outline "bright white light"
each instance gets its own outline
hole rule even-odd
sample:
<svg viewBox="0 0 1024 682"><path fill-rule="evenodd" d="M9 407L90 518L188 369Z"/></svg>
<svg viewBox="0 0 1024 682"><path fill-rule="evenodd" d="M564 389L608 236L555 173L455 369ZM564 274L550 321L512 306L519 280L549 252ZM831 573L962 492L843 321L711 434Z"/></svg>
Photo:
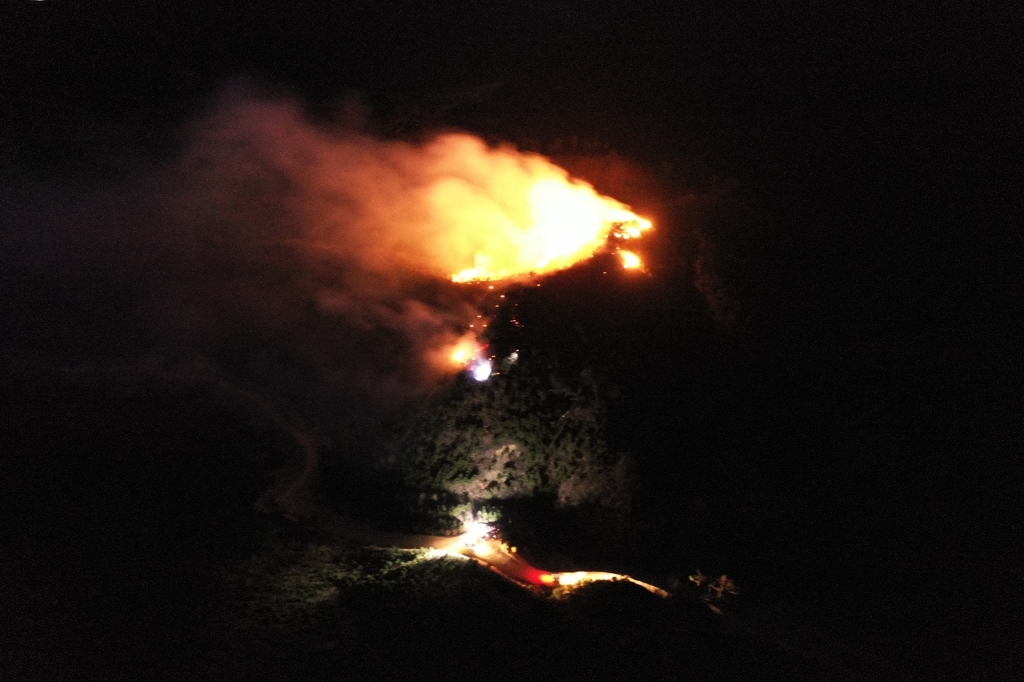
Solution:
<svg viewBox="0 0 1024 682"><path fill-rule="evenodd" d="M463 524L465 531L460 538L460 545L465 548L472 551L477 557L485 557L493 553L493 550L489 543L488 539L494 531L493 527L485 523L477 521L465 521Z"/></svg>
<svg viewBox="0 0 1024 682"><path fill-rule="evenodd" d="M554 580L544 580L545 584L555 581L561 586L573 586L585 583L599 581L613 581L627 579L627 577L618 574L603 572L581 571L554 574Z"/></svg>
<svg viewBox="0 0 1024 682"><path fill-rule="evenodd" d="M492 362L488 359L477 359L470 367L470 371L471 375L476 381L481 382L486 381L490 376L492 372Z"/></svg>
<svg viewBox="0 0 1024 682"><path fill-rule="evenodd" d="M476 521L469 521L464 523L465 532L462 534L467 544L471 544L485 537L492 532L493 528L488 524Z"/></svg>

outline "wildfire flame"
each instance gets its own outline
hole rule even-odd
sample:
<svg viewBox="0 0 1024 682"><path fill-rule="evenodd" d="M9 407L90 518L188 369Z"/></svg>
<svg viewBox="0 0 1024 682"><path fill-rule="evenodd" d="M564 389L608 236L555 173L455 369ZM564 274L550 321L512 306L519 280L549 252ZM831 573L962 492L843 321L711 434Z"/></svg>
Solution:
<svg viewBox="0 0 1024 682"><path fill-rule="evenodd" d="M492 358L486 353L487 345L481 342L475 333L469 332L453 342L443 346L428 355L428 359L439 371L446 372L453 370L460 371L467 371L472 378L479 382L486 381L493 372L493 365Z"/></svg>
<svg viewBox="0 0 1024 682"><path fill-rule="evenodd" d="M466 334L451 346L448 353L448 359L453 367L462 369L467 366L480 356L483 350L483 347L474 334Z"/></svg>
<svg viewBox="0 0 1024 682"><path fill-rule="evenodd" d="M463 174L447 174L430 184L425 194L430 212L445 226L445 234L437 245L442 260L462 264L450 276L454 282L494 281L532 274L542 274L566 268L592 255L613 237L620 239L638 238L652 223L631 211L625 204L600 194L589 184L569 177L568 173L539 155L516 152L507 148L487 149L479 140L465 136L443 136L433 143L435 147L443 147L452 157L473 161Z"/></svg>
<svg viewBox="0 0 1024 682"><path fill-rule="evenodd" d="M632 252L623 250L618 251L624 269L641 269L643 265L639 256Z"/></svg>
<svg viewBox="0 0 1024 682"><path fill-rule="evenodd" d="M356 135L333 139L302 127L291 136L282 135L291 114L270 108L265 117L278 123L266 136L267 156L278 159L288 171L310 183L323 200L298 202L311 227L301 243L351 260L356 269L388 276L401 271L445 277L457 283L487 282L492 290L499 281L541 275L568 268L603 249L619 254L626 269L643 269L636 253L618 250L617 242L639 238L653 225L621 202L604 195L539 154L520 151L508 145L493 146L469 134L444 134L420 144L376 141ZM429 341L423 354L433 369L444 373L452 370L467 371L476 381L485 381L493 372L492 358L483 353L485 344L480 339L491 318L480 310L477 319L467 319L461 331L471 331L459 340L444 333ZM347 295L330 297L332 307L346 310L352 307ZM291 148L308 137L308 154L297 154Z"/></svg>

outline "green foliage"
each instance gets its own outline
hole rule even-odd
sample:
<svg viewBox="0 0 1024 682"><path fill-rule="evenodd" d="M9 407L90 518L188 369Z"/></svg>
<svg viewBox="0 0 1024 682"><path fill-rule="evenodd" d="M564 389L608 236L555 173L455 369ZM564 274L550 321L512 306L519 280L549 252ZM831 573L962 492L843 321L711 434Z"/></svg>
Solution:
<svg viewBox="0 0 1024 682"><path fill-rule="evenodd" d="M431 557L427 551L392 548L270 542L245 561L226 579L240 601L232 619L236 634L244 637L248 633L262 632L277 637L299 637L318 621L346 615L351 609L398 614L425 604L435 604L482 579L491 580L491 574L474 563L461 558Z"/></svg>
<svg viewBox="0 0 1024 682"><path fill-rule="evenodd" d="M605 437L605 402L601 399L599 383L587 369L571 379L559 377L553 363L523 360L513 365L507 364L487 382L459 381L444 394L418 406L403 422L390 446L391 461L401 469L408 485L420 490L443 491L476 505L486 501L544 494L554 496L563 507L595 502L606 506L625 506L628 502L628 468L624 458L616 459L609 450Z"/></svg>

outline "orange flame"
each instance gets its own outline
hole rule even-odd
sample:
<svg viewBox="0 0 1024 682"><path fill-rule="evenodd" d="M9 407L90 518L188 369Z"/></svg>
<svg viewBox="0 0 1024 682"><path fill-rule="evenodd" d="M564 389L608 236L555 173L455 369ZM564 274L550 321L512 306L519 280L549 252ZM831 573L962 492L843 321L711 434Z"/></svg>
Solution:
<svg viewBox="0 0 1024 682"><path fill-rule="evenodd" d="M643 265L642 261L639 256L632 252L623 250L618 251L624 269L642 269Z"/></svg>
<svg viewBox="0 0 1024 682"><path fill-rule="evenodd" d="M597 193L590 184L571 178L567 172L540 155L520 152L509 147L489 148L480 139L465 135L442 135L427 146L426 155L434 161L431 176L421 191L429 224L440 226L430 246L435 262L447 265L453 282L492 281L562 270L592 255L613 236L625 239L637 237L652 225L619 201Z"/></svg>
<svg viewBox="0 0 1024 682"><path fill-rule="evenodd" d="M651 224L613 199L597 194L589 185L571 180L550 178L535 182L527 193L529 208L528 219L516 224L480 224L480 231L495 230L485 250L474 251L473 266L452 274L454 282L501 280L519 275L546 273L566 268L590 256L605 244L612 233L621 238L636 237Z"/></svg>
<svg viewBox="0 0 1024 682"><path fill-rule="evenodd" d="M612 236L622 239L632 239L639 238L647 230L651 229L652 224L649 220L633 215L632 218L623 220L616 224L612 233Z"/></svg>
<svg viewBox="0 0 1024 682"><path fill-rule="evenodd" d="M464 370L473 362L481 356L484 347L473 333L467 333L455 341L444 346L433 353L433 365L453 370Z"/></svg>

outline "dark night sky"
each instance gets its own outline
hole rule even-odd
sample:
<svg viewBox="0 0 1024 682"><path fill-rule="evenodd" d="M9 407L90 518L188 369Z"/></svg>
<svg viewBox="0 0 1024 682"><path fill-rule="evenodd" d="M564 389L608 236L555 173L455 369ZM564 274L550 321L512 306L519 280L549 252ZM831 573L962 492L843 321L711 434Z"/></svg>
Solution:
<svg viewBox="0 0 1024 682"><path fill-rule="evenodd" d="M367 104L374 125L460 127L490 138L544 144L577 136L638 161L673 191L726 192L725 209L701 228L718 255L724 287L740 304L740 331L699 335L661 295L690 276L664 267L663 286L647 302L660 319L640 331L625 432L638 450L660 453L648 466L653 480L694 493L675 457L681 442L720 461L739 498L773 486L801 500L816 518L794 545L813 539L827 550L791 563L823 570L871 545L873 557L853 559L845 579L871 590L876 584L856 572L889 572L883 598L901 599L900 580L926 582L908 601L959 600L974 615L957 622L981 639L990 625L999 643L1014 627L1000 600L1013 603L1020 571L1006 571L1020 556L1021 358L1020 335L1022 235L1019 206L1022 148L1019 102L1024 58L1024 12L982 10L983 3L955 2L906 8L888 3L794 4L556 2L486 3L276 2L227 3L4 1L0 9L0 182L13 188L26 177L49 184L116 172L118 154L158 158L176 145L175 126L194 114L225 79L243 75L295 94L322 111L356 96ZM688 248L685 225L661 226L667 250ZM696 416L674 430L662 425L680 414ZM949 582L985 583L966 596ZM932 620L953 617L941 607Z"/></svg>

